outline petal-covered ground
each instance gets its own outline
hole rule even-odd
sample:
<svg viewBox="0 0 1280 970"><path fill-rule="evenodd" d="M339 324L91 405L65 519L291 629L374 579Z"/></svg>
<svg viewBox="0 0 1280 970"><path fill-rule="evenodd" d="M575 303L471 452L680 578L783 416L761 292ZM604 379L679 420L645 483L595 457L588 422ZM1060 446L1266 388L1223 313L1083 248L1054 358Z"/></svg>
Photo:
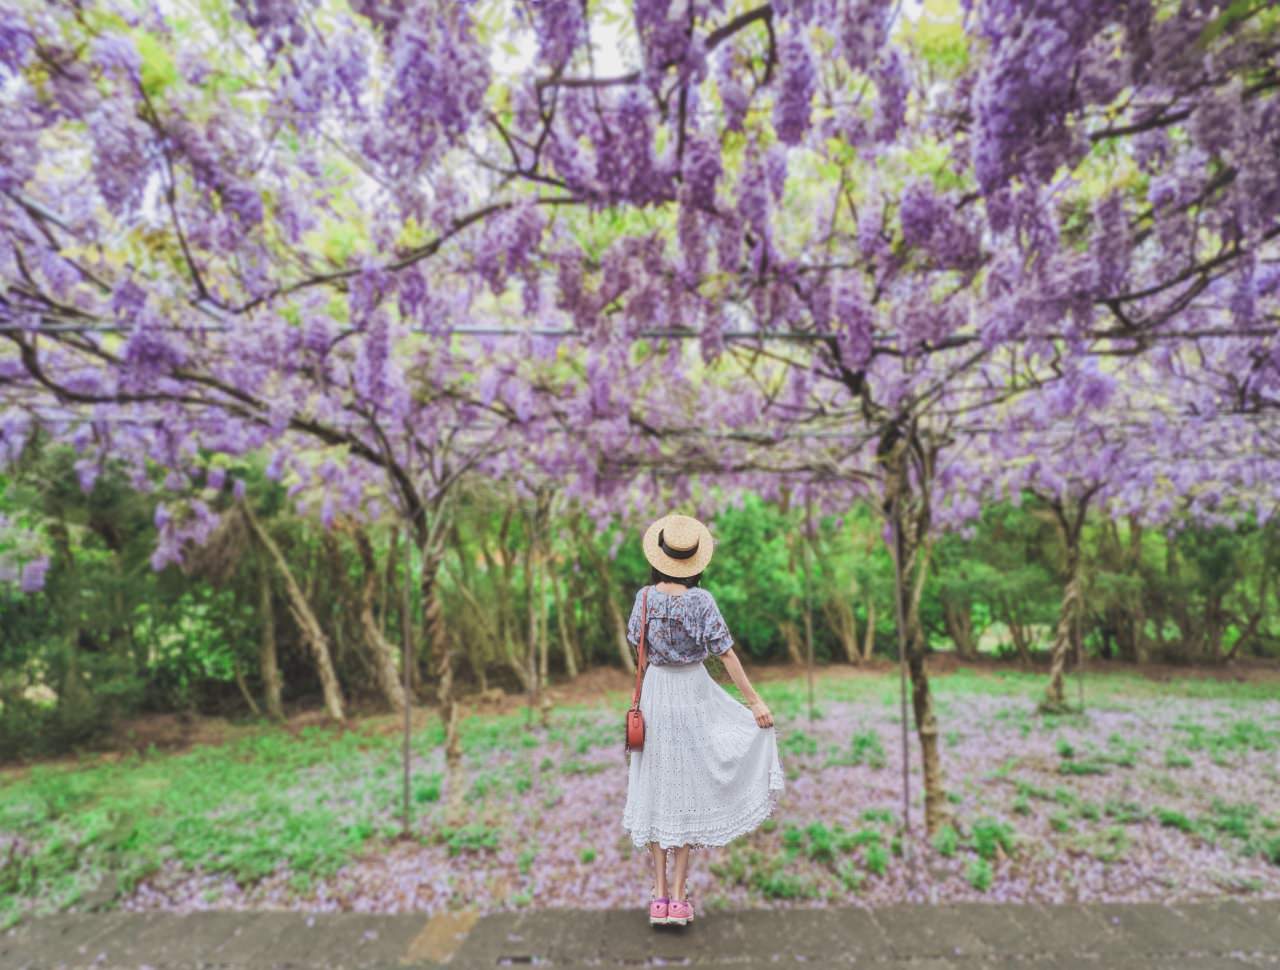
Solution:
<svg viewBox="0 0 1280 970"><path fill-rule="evenodd" d="M871 906L906 900L1085 901L1190 900L1219 895L1280 898L1280 681L1270 676L1248 684L1200 678L1166 682L1102 673L1085 675L1084 713L1045 717L1034 712L1044 679L1033 673L960 671L932 677L950 824L924 839L917 738L910 730L911 836L902 831L901 725L897 672L852 672L845 668L817 678L817 710L810 720L805 681L760 679L757 686L775 713L788 788L762 828L728 846L693 854L688 892L705 907L850 904ZM621 719L629 691L589 687L588 703L558 705L542 727L518 711L464 719L462 770L453 778L445 770L440 722L430 715L412 738L411 838L399 838L403 781L395 717L368 718L349 731L320 726L242 726L226 742L169 754L156 750L6 772L0 802L0 926L32 914L114 904L137 910L282 908L395 912L470 907L485 911L532 906L615 907L646 903L651 864L620 826L626 781Z"/></svg>
<svg viewBox="0 0 1280 970"><path fill-rule="evenodd" d="M924 840L917 740L910 732L912 856L903 853L899 706L896 678L819 679L817 717L809 720L803 682L766 683L759 688L776 715L788 787L772 819L736 844L693 854L688 893L705 906L877 904L917 900L1068 901L1186 900L1226 895L1280 897L1280 693L1265 686L1095 678L1086 681L1085 713L1043 717L1033 711L1042 680L1032 675L981 676L961 673L934 679L947 806L954 823ZM392 912L466 906L488 911L526 906L641 906L651 877L648 855L634 850L620 824L626 784L620 699L605 706L553 711L549 727L527 728L524 714L469 719L464 726L464 764L458 778L447 778L437 732L424 732L414 761L416 841L392 841L373 834L358 855L328 875L302 879L287 866L249 883L170 860L122 901L128 909L171 909L284 907ZM320 763L294 780L299 808L327 790L327 809L385 834L396 829L399 807L394 748L335 766ZM367 779L384 776L376 797Z"/></svg>

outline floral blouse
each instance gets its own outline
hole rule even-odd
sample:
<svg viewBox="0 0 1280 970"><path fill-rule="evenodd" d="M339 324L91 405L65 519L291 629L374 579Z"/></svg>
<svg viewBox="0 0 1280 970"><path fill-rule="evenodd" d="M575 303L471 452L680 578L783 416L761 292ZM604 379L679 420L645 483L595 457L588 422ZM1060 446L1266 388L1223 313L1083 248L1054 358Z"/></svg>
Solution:
<svg viewBox="0 0 1280 970"><path fill-rule="evenodd" d="M709 655L724 654L733 644L728 628L710 592L699 587L693 587L680 594L668 594L651 585L637 592L628 624L627 637L632 646L638 648L641 630L641 606L644 589L648 589L647 609L646 650L648 662L657 665L701 662Z"/></svg>

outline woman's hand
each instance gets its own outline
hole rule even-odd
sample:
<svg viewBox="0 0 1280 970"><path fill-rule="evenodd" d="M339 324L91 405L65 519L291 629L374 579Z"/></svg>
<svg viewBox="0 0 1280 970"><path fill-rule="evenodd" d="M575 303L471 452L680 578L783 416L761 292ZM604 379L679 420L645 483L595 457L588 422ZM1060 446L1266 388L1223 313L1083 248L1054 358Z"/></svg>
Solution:
<svg viewBox="0 0 1280 970"><path fill-rule="evenodd" d="M773 719L772 714L768 706L761 700L757 700L749 705L750 709L758 724L761 728L773 726Z"/></svg>

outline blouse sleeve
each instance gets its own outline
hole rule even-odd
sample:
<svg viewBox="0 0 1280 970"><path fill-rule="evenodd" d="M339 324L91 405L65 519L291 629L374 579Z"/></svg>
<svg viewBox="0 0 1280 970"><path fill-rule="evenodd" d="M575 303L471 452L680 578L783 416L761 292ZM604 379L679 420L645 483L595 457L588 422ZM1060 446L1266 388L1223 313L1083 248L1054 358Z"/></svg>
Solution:
<svg viewBox="0 0 1280 970"><path fill-rule="evenodd" d="M643 590L637 592L627 626L627 638L630 644L638 649L640 637L642 616L641 601Z"/></svg>
<svg viewBox="0 0 1280 970"><path fill-rule="evenodd" d="M708 591L706 598L706 605L702 620L700 641L707 649L709 654L718 656L729 650L733 646L733 641L726 624L713 597Z"/></svg>

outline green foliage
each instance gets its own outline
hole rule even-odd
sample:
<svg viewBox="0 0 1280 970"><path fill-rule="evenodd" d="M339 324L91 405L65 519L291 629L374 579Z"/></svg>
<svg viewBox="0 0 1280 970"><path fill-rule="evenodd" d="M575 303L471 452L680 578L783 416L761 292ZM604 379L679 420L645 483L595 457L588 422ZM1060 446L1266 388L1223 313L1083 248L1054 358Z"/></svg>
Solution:
<svg viewBox="0 0 1280 970"><path fill-rule="evenodd" d="M810 880L797 874L789 873L776 868L768 868L755 871L750 884L768 898L779 899L799 899L816 897L820 892L818 886Z"/></svg>
<svg viewBox="0 0 1280 970"><path fill-rule="evenodd" d="M522 850L517 859L517 866L520 873L526 876L531 871L532 865L537 855L536 850L530 847Z"/></svg>
<svg viewBox="0 0 1280 970"><path fill-rule="evenodd" d="M1262 850L1262 855L1270 862L1275 865L1280 866L1280 836L1267 839Z"/></svg>
<svg viewBox="0 0 1280 970"><path fill-rule="evenodd" d="M848 891L857 892L862 888L866 878L866 874L857 868L851 860L842 860L836 868L836 875L842 886Z"/></svg>
<svg viewBox="0 0 1280 970"><path fill-rule="evenodd" d="M972 840L975 849L983 859L995 859L998 846L1007 855L1014 855L1017 838L1011 825L993 818L985 817L975 821L972 830Z"/></svg>
<svg viewBox="0 0 1280 970"><path fill-rule="evenodd" d="M422 803L438 801L441 793L442 774L437 772L430 775L423 781L414 786L413 795L414 801L420 804Z"/></svg>
<svg viewBox="0 0 1280 970"><path fill-rule="evenodd" d="M949 857L954 855L959 845L959 835L955 828L949 824L941 827L933 839L934 848L942 855Z"/></svg>
<svg viewBox="0 0 1280 970"><path fill-rule="evenodd" d="M779 746L784 753L795 755L812 755L817 753L818 747L817 740L802 730L798 729L787 732L779 744Z"/></svg>
<svg viewBox="0 0 1280 970"><path fill-rule="evenodd" d="M792 568L788 538L794 535L794 524L775 507L751 495L745 497L741 509L729 509L716 517L717 551L714 566L708 571L705 583L713 592L735 640L752 657L766 657L781 641L779 619L797 621L796 603L803 594L800 571Z"/></svg>
<svg viewBox="0 0 1280 970"><path fill-rule="evenodd" d="M1193 764L1193 760L1190 756L1174 747L1170 746L1166 750L1164 763L1167 768L1174 769L1191 767Z"/></svg>
<svg viewBox="0 0 1280 970"><path fill-rule="evenodd" d="M1104 802L1103 811L1106 816L1126 824L1135 824L1144 821L1148 815L1146 809L1138 803L1111 798Z"/></svg>
<svg viewBox="0 0 1280 970"><path fill-rule="evenodd" d="M1248 841L1253 834L1255 825L1259 822L1260 811L1257 805L1249 803L1230 803L1216 797L1212 800L1210 813L1204 818L1206 827L1232 836L1241 840Z"/></svg>
<svg viewBox="0 0 1280 970"><path fill-rule="evenodd" d="M395 777L379 778L374 768L396 749L392 740L306 727L295 737L270 729L257 730L217 747L197 747L183 754L135 753L118 760L78 766L33 766L19 784L0 787L0 830L14 834L20 847L12 866L5 866L1 893L40 898L46 907L64 905L85 881L114 874L117 894L130 892L138 879L161 866L225 874L246 886L277 871L329 876L373 838L382 812L399 802Z"/></svg>
<svg viewBox="0 0 1280 970"><path fill-rule="evenodd" d="M1280 728L1270 727L1249 718L1233 720L1222 728L1216 729L1192 721L1178 720L1174 728L1186 734L1184 745L1188 751L1206 751L1215 764L1229 764L1232 755L1241 750L1268 751L1275 750L1280 739Z"/></svg>
<svg viewBox="0 0 1280 970"><path fill-rule="evenodd" d="M884 875L887 870L888 858L888 851L880 844L871 844L866 847L864 854L864 864L867 870L876 875Z"/></svg>
<svg viewBox="0 0 1280 970"><path fill-rule="evenodd" d="M853 732L847 752L832 756L825 762L829 765L858 765L863 764L879 769L885 766L887 759L878 734L874 729L866 729Z"/></svg>
<svg viewBox="0 0 1280 970"><path fill-rule="evenodd" d="M1193 823L1186 815L1179 811L1171 809L1157 808L1154 813L1156 818L1162 825L1179 829L1184 832L1193 832L1195 827Z"/></svg>
<svg viewBox="0 0 1280 970"><path fill-rule="evenodd" d="M500 831L478 822L455 827L441 825L436 834L437 840L447 845L449 855L454 856L463 853L469 853L493 851L499 846Z"/></svg>
<svg viewBox="0 0 1280 970"><path fill-rule="evenodd" d="M568 759L561 764L561 771L566 774L594 774L605 770L610 766L602 762L586 762L575 759Z"/></svg>
<svg viewBox="0 0 1280 970"><path fill-rule="evenodd" d="M1073 775L1108 774L1108 768L1099 760L1069 761L1060 762L1058 769L1061 774Z"/></svg>
<svg viewBox="0 0 1280 970"><path fill-rule="evenodd" d="M96 745L124 719L146 711L244 712L244 693L262 698L257 648L262 633L256 552L244 549L244 561L217 585L199 570L151 570L156 502L108 464L87 494L79 487L75 452L38 443L0 483L0 513L34 527L52 560L45 590L32 596L0 583L0 751L12 757L38 757ZM1273 603L1280 572L1280 519L1261 527L1183 529L1173 536L1100 518L1087 521L1083 541L1088 604L1083 631L1092 652L1132 659L1133 622L1143 617L1142 635L1157 659L1213 660L1229 648L1243 655L1280 654L1280 622ZM716 516L717 556L704 581L717 598L742 652L765 662L787 657L785 627L801 628L806 590L802 565L807 557L817 660L844 659L850 629L861 642L872 605L877 618L873 642L892 644L891 568L875 509L861 502L840 520L819 520L811 557L805 551L802 510L748 495ZM1056 615L1062 583L1060 541L1044 503L1027 495L984 508L974 536L940 535L921 607L930 649L949 650L961 626L983 652L1036 649ZM456 534L440 578L446 621L467 653L463 677L483 668L491 684L518 690L511 657L521 657L528 606L522 554L529 542L522 508L501 488L487 483L460 492ZM561 619L588 667L619 662L608 599L626 615L633 591L649 577L634 528L595 530L584 518L557 512L548 558L559 595L543 575L535 585L555 641ZM299 583L311 590L318 621L331 637L343 693L354 701L381 697L358 641L358 590L364 571L350 544L290 515L286 486L265 480L256 457L234 467ZM1018 699L995 715L1023 736L1068 725L1076 730L1059 744L1062 775L1091 774L1135 767L1143 753L1114 736L1103 751L1081 752L1088 721L1027 715L1019 701L1043 686L1036 671L998 676L962 671L933 681L941 707L949 693L979 690ZM1167 767L1190 767L1198 750L1216 764L1228 765L1242 752L1280 749L1280 731L1263 719L1233 717L1216 724L1183 723L1164 756ZM1094 697L1120 692L1206 697L1269 696L1273 686L1184 679L1155 685L1132 677L1098 678L1085 674ZM278 596L273 607L286 700L315 696L314 666ZM543 744L542 736L522 729L523 713L464 729L465 753ZM617 744L611 732L583 722L563 729L574 758L561 767L570 774L602 770L588 753ZM390 531L381 524L371 531L381 580L409 581L412 613L420 625L421 575L406 576L390 549ZM860 731L825 764L882 767L888 760L874 731ZM800 686L778 685L765 692L783 723L804 713L808 698ZM851 679L822 686L823 699L855 699L882 693L881 686ZM911 42L943 44L934 52L948 64L949 13ZM818 754L818 741L800 730L782 736L785 751L795 759ZM144 86L162 94L169 68L143 49ZM1205 639L1213 615L1252 616L1261 615L1248 634L1241 623ZM389 596L383 623L388 638L399 643L399 611ZM923 142L911 164L926 164L937 147ZM508 789L521 794L532 782L516 779ZM946 732L947 744L959 744L965 731Z"/></svg>
<svg viewBox="0 0 1280 970"><path fill-rule="evenodd" d="M983 893L990 888L993 880L993 870L986 858L981 857L970 860L966 868L965 873L967 881L976 889Z"/></svg>

